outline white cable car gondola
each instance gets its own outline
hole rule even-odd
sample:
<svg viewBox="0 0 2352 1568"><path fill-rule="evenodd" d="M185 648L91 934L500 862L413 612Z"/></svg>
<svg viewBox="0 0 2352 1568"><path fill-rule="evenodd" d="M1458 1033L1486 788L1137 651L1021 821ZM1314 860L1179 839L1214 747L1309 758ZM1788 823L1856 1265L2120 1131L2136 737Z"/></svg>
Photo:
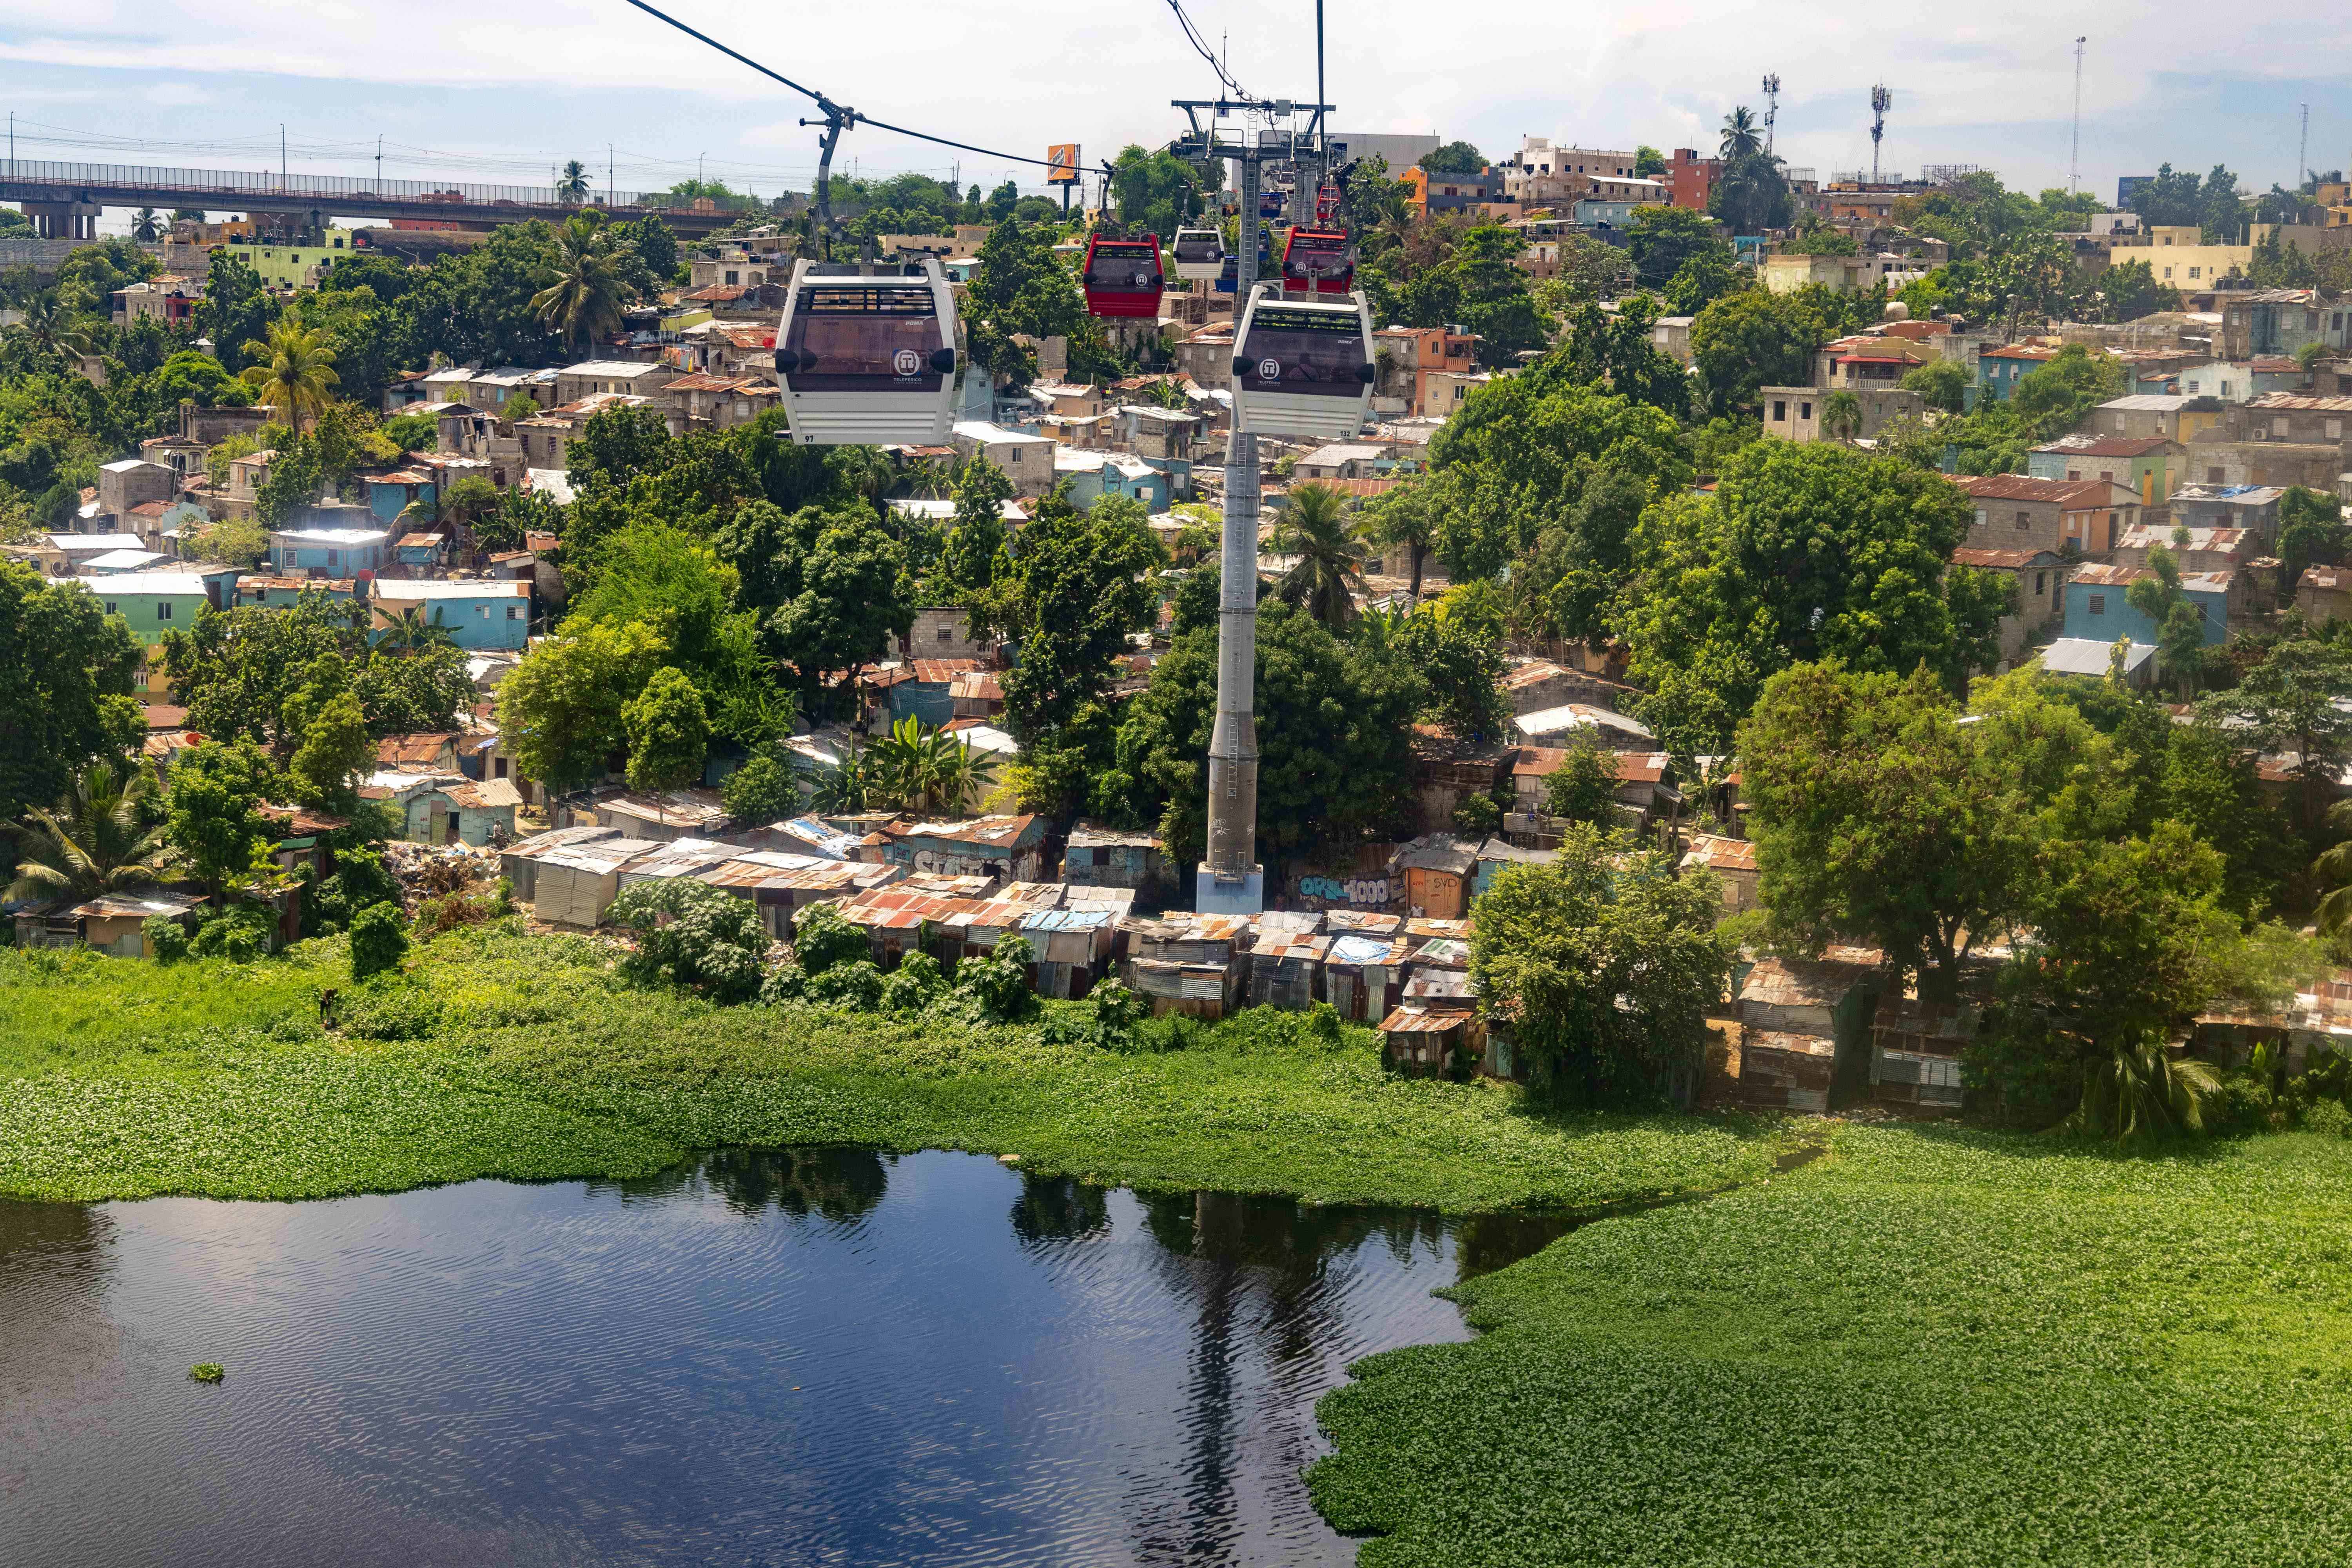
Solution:
<svg viewBox="0 0 2352 1568"><path fill-rule="evenodd" d="M794 442L800 445L947 445L955 397L955 313L951 291L940 261L931 258L897 276L862 276L855 267L796 261L776 342L775 365Z"/></svg>
<svg viewBox="0 0 2352 1568"><path fill-rule="evenodd" d="M1213 228L1181 228L1176 235L1172 246L1175 273L1181 279L1195 281L1213 281L1219 277L1226 259L1220 229Z"/></svg>
<svg viewBox="0 0 2352 1568"><path fill-rule="evenodd" d="M1240 326L1233 366L1237 428L1253 433L1343 440L1358 436L1368 411L1376 374L1368 306L1363 293L1285 300L1278 283L1260 283L1254 289Z"/></svg>

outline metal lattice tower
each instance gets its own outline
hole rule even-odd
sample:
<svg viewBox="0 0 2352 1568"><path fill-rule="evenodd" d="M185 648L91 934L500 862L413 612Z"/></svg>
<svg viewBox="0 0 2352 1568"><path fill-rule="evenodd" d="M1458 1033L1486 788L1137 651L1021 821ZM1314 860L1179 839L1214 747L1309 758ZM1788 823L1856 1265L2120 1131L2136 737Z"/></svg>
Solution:
<svg viewBox="0 0 2352 1568"><path fill-rule="evenodd" d="M1871 90L1870 101L1874 115L1871 135L1873 145L1872 182L1874 185L1880 183L1880 145L1883 140L1885 126L1885 116L1891 107L1892 98L1890 89L1883 85L1874 85Z"/></svg>
<svg viewBox="0 0 2352 1568"><path fill-rule="evenodd" d="M1777 73L1766 73L1762 79L1761 89L1767 101L1767 112L1764 118L1765 135L1765 151L1768 156L1773 154L1777 115L1777 99L1780 89L1780 79Z"/></svg>

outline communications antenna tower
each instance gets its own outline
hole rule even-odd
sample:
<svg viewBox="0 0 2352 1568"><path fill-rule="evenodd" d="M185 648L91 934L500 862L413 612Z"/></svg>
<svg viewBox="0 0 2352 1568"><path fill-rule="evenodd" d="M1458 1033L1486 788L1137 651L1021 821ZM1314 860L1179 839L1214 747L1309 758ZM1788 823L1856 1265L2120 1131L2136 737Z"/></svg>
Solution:
<svg viewBox="0 0 2352 1568"><path fill-rule="evenodd" d="M1884 85L1874 85L1871 90L1870 101L1874 115L1871 135L1873 147L1872 184L1880 184L1880 145L1883 140L1885 114L1891 107L1891 90Z"/></svg>
<svg viewBox="0 0 2352 1568"><path fill-rule="evenodd" d="M2075 61L2072 137L2070 147L2070 163L2069 195L2075 194L2079 185L2079 155L2083 68L2086 36L2079 36L2074 42Z"/></svg>
<svg viewBox="0 0 2352 1568"><path fill-rule="evenodd" d="M1765 150L1768 157L1773 153L1777 114L1777 99L1780 89L1780 79L1777 72L1765 74L1761 85L1768 107L1764 120L1765 134Z"/></svg>

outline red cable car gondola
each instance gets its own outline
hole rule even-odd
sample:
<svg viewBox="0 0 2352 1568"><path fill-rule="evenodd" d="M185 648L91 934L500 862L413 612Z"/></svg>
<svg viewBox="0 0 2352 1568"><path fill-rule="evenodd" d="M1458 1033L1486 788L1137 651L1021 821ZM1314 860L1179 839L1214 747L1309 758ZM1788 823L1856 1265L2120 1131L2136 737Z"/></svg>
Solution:
<svg viewBox="0 0 2352 1568"><path fill-rule="evenodd" d="M1286 292L1326 294L1344 297L1353 291L1353 252L1345 232L1293 227L1289 232L1283 253L1282 282Z"/></svg>
<svg viewBox="0 0 2352 1568"><path fill-rule="evenodd" d="M1081 281L1089 314L1100 318L1157 319L1164 283L1160 251L1157 238L1120 239L1095 236L1089 239Z"/></svg>

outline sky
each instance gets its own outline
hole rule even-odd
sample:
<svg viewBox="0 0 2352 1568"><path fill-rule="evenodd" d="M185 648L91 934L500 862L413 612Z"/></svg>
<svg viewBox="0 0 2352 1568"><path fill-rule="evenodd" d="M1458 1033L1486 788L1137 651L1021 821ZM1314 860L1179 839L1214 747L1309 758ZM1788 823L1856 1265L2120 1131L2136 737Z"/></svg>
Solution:
<svg viewBox="0 0 2352 1568"><path fill-rule="evenodd" d="M1742 102L1762 114L1761 74L1780 74L1777 151L1822 175L1870 164L1869 89L1891 88L1883 166L1911 174L1929 163L1977 163L2027 192L2067 184L2075 36L2084 34L2080 164L2083 187L2112 196L2116 175L2224 163L2257 190L2294 178L2300 104L2310 104L2310 166L2352 163L2352 101L2323 90L2322 65L2339 65L2352 42L2352 6L2256 5L2219 26L2210 6L2173 0L1798 6L1675 0L1590 13L1472 0L1451 7L1358 0L1332 6L1323 60L1335 131L1433 132L1502 157L1528 134L1601 148L1712 146L1725 111ZM304 174L367 174L383 138L383 175L543 184L553 164L575 156L624 190L658 188L698 171L761 193L809 186L816 158L807 101L618 0L542 0L525 7L458 0L13 0L0 24L0 108L16 115L16 157L192 167L275 169ZM877 117L998 152L1041 158L1048 142L1078 141L1089 161L1166 142L1182 128L1170 98L1215 96L1217 75L1187 41L1169 0L891 0L886 5L665 0L664 8L783 74ZM1266 97L1312 98L1316 67L1314 7L1184 0L1186 12L1244 89ZM1044 170L861 129L844 139L840 164L866 175L910 169L992 186L1008 176L1036 189Z"/></svg>

